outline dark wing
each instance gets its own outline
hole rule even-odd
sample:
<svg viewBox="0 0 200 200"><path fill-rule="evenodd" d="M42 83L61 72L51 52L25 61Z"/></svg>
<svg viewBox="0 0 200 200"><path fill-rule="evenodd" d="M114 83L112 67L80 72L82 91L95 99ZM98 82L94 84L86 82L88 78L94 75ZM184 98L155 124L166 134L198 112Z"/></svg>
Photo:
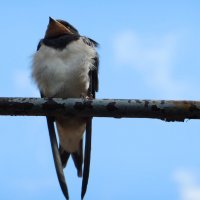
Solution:
<svg viewBox="0 0 200 200"><path fill-rule="evenodd" d="M38 44L37 47L37 52L39 50L42 44L43 39L41 39Z"/></svg>
<svg viewBox="0 0 200 200"><path fill-rule="evenodd" d="M62 164L58 147L58 145L56 137L55 129L54 125L54 121L55 121L53 117L48 117L47 115L47 122L49 134L52 151L54 162L58 179L61 189L66 199L68 200L69 198L68 190L64 174ZM40 40L40 41L37 47L37 51L38 51L42 44L43 40ZM44 94L43 96L42 91L40 91L41 97L44 98Z"/></svg>
<svg viewBox="0 0 200 200"><path fill-rule="evenodd" d="M98 92L99 88L99 82L98 78L99 68L99 58L98 53L96 53L96 57L94 59L94 64L95 68L92 70L91 71L92 76L91 74L90 85L91 85L90 88L91 86L90 90L92 91L93 98L95 98L95 93ZM98 47L99 44L93 40L92 39L88 39L91 41L89 42L92 42L95 47Z"/></svg>
<svg viewBox="0 0 200 200"><path fill-rule="evenodd" d="M96 91L97 93L99 88L98 73L99 63L99 59L98 54L94 59L94 61L95 69L90 71L91 75L89 76L91 77L90 80L91 89L90 89L92 92L93 98L97 97L95 95Z"/></svg>
<svg viewBox="0 0 200 200"><path fill-rule="evenodd" d="M87 184L88 184L90 165L91 151L91 147L92 129L92 118L89 118L87 123L86 126L85 146L84 167L83 172L82 187L81 194L81 198L83 199L87 189ZM98 77L99 59L98 54L96 54L96 57L92 59L94 59L94 64L95 68L89 71L90 84L89 87L88 93L89 97L92 93L92 97L95 98L96 95L95 94L98 90ZM97 46L97 43L91 39L87 38L85 43L86 43L89 45Z"/></svg>

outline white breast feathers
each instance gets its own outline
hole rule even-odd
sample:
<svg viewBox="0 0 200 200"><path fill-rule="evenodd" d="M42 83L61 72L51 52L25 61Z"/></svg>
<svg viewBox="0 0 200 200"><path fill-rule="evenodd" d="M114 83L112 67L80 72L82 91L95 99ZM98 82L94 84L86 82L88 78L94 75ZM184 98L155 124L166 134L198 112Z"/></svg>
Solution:
<svg viewBox="0 0 200 200"><path fill-rule="evenodd" d="M40 90L41 90L46 97L59 97L63 98L74 97L80 98L80 95L86 94L89 87L89 78L88 74L90 70L94 69L94 59L93 59L96 55L96 51L95 47L89 46L83 42L82 38L74 41L69 44L62 50L52 48L42 44L39 50L35 53L33 57L32 72L32 76Z"/></svg>

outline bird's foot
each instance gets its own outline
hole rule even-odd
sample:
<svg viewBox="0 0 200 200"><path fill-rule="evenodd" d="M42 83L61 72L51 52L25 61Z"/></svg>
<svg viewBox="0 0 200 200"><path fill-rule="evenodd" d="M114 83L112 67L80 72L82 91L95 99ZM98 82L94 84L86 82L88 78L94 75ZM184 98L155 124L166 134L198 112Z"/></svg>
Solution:
<svg viewBox="0 0 200 200"><path fill-rule="evenodd" d="M93 100L93 95L91 94L88 95L82 94L81 93L80 98L82 98L84 100Z"/></svg>

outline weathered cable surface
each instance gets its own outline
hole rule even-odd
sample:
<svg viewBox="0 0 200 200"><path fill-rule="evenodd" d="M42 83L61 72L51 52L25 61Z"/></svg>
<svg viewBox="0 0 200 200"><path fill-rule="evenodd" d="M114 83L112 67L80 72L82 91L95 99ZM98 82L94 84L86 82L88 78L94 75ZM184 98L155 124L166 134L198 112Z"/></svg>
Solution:
<svg viewBox="0 0 200 200"><path fill-rule="evenodd" d="M192 101L156 100L150 100L128 99L96 99L92 100L82 99L62 99L56 98L52 99L36 98L0 98L0 115L25 116L44 116L67 115L76 115L88 117L103 117L126 118L155 118L167 121L183 121L186 119L200 119L200 101Z"/></svg>

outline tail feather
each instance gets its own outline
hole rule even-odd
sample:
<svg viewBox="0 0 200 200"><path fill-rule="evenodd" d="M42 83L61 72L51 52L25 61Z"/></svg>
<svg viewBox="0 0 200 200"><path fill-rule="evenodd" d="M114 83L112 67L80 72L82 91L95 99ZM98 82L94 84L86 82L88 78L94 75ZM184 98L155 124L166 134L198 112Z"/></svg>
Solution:
<svg viewBox="0 0 200 200"><path fill-rule="evenodd" d="M54 121L52 117L47 117L47 121L49 133L51 145L54 161L55 166L57 175L61 189L63 193L67 200L69 200L69 197L67 185L64 174L62 164L59 153L59 149L58 148L56 136L54 126Z"/></svg>
<svg viewBox="0 0 200 200"><path fill-rule="evenodd" d="M79 145L79 149L78 151L71 154L73 160L76 168L77 168L77 175L78 177L82 177L82 172L83 156L83 142L82 138Z"/></svg>
<svg viewBox="0 0 200 200"><path fill-rule="evenodd" d="M62 147L61 145L59 148L59 151L62 164L62 167L65 168L67 164L70 154L70 153L65 151Z"/></svg>
<svg viewBox="0 0 200 200"><path fill-rule="evenodd" d="M76 168L77 168L77 175L78 177L82 177L82 172L83 156L83 142L81 139L79 147L79 151L76 152L71 154L73 160Z"/></svg>
<svg viewBox="0 0 200 200"><path fill-rule="evenodd" d="M91 145L92 129L92 119L91 117L88 121L87 125L86 126L86 130L85 145L84 162L83 176L82 183L81 195L81 199L83 199L86 192L88 183L89 175L90 165L91 149Z"/></svg>
<svg viewBox="0 0 200 200"><path fill-rule="evenodd" d="M80 155L76 152L77 153L72 153L71 155L77 170L77 175L78 177L82 177L82 162L80 158Z"/></svg>

